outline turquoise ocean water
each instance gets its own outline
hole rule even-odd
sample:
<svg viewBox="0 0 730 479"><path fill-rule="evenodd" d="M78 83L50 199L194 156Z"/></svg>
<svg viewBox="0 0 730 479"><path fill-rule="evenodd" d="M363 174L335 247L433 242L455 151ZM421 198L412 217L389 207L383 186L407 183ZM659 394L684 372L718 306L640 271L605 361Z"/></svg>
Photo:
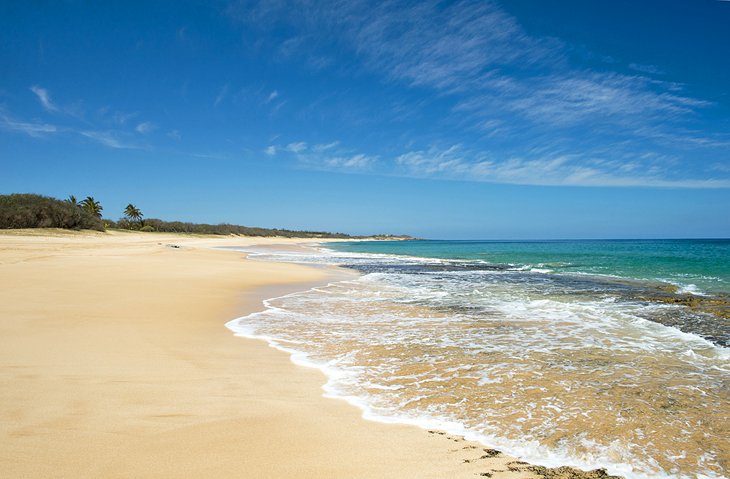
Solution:
<svg viewBox="0 0 730 479"><path fill-rule="evenodd" d="M548 241L391 241L338 243L327 245L331 249L353 252L416 256L432 258L480 261L492 264L543 270L558 273L576 273L613 276L621 278L665 282L677 285L686 292L711 293L730 292L730 239L681 239L677 240L570 240Z"/></svg>

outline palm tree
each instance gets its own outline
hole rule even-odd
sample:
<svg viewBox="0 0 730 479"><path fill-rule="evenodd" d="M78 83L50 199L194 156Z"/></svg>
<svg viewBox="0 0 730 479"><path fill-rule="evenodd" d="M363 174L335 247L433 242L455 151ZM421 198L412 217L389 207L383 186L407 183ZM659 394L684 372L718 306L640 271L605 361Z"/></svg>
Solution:
<svg viewBox="0 0 730 479"><path fill-rule="evenodd" d="M69 197L64 201L67 203L72 205L73 206L79 206L79 204L77 201L76 197L73 195L69 195Z"/></svg>
<svg viewBox="0 0 730 479"><path fill-rule="evenodd" d="M137 207L130 203L126 207L124 211L124 215L128 220L136 222L141 225L142 221L143 213Z"/></svg>
<svg viewBox="0 0 730 479"><path fill-rule="evenodd" d="M83 209L97 217L101 219L103 208L98 200L97 202L92 196L88 196L83 200L79 204Z"/></svg>

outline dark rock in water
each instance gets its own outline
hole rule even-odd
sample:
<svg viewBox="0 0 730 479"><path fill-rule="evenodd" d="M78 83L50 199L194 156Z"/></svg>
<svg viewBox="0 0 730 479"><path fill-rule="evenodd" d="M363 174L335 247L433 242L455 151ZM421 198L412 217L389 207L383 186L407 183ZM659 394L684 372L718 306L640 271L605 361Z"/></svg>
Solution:
<svg viewBox="0 0 730 479"><path fill-rule="evenodd" d="M410 263L405 261L402 263L395 264L391 263L362 263L344 264L343 266L365 273L388 273L411 274L430 274L442 272L444 273L470 271L507 271L513 269L511 265L480 263L458 262Z"/></svg>
<svg viewBox="0 0 730 479"><path fill-rule="evenodd" d="M541 466L529 466L524 469L535 473L539 477L549 479L622 479L622 476L617 476L609 475L605 469L597 469L590 471L584 471L566 466L555 468L548 468Z"/></svg>
<svg viewBox="0 0 730 479"><path fill-rule="evenodd" d="M686 310L680 311L674 310L658 311L645 319L676 328L683 332L696 334L719 346L730 347L730 298L723 296L699 296L684 294L659 294L655 292L646 292L637 296L636 300L682 306L686 306Z"/></svg>
<svg viewBox="0 0 730 479"><path fill-rule="evenodd" d="M713 314L721 318L730 319L730 298L706 296L699 296L687 294L679 294L675 295L666 295L650 297L645 299L672 304L683 305L697 310Z"/></svg>
<svg viewBox="0 0 730 479"><path fill-rule="evenodd" d="M495 449L491 449L487 448L482 450L486 453L486 454L480 457L480 459L484 459L498 456L502 454L501 452Z"/></svg>

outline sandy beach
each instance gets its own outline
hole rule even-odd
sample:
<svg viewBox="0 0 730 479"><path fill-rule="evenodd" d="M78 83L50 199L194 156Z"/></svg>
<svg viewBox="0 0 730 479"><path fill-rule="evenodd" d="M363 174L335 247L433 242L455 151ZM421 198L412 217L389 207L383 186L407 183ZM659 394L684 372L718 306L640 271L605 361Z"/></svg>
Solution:
<svg viewBox="0 0 730 479"><path fill-rule="evenodd" d="M232 0L152 2L14 1L0 1L0 291L0 479L32 478L601 479L730 479L730 61L729 0L658 2Z"/></svg>
<svg viewBox="0 0 730 479"><path fill-rule="evenodd" d="M223 326L227 320L261 309L261 299L326 281L334 272L295 265L245 260L241 252L214 250L210 247L312 242L305 240L193 237L159 234L26 231L0 232L0 470L6 478L62 477L396 477L527 477L533 475L507 455L494 456L484 445L410 426L375 423L361 419L361 411L341 401L321 397L325 378L319 371L294 365L287 355L260 341L238 338Z"/></svg>

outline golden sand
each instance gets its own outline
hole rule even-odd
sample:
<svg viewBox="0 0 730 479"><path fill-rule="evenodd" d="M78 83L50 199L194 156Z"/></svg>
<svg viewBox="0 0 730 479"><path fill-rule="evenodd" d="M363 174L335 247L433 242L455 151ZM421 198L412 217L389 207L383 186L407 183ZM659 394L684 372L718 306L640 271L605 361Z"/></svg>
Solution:
<svg viewBox="0 0 730 479"><path fill-rule="evenodd" d="M299 243L312 240L221 238L129 233L78 233L47 230L0 232L0 469L2 478L156 477L418 478L529 477L511 457L487 453L484 446L441 433L400 425L381 424L363 420L359 410L341 401L321 397L325 377L318 371L293 365L285 354L259 341L236 338L223 326L226 321L261 308L261 299L273 295L273 288L301 288L303 283L325 282L330 271L299 266L245 260L240 252L212 250L210 246Z"/></svg>

